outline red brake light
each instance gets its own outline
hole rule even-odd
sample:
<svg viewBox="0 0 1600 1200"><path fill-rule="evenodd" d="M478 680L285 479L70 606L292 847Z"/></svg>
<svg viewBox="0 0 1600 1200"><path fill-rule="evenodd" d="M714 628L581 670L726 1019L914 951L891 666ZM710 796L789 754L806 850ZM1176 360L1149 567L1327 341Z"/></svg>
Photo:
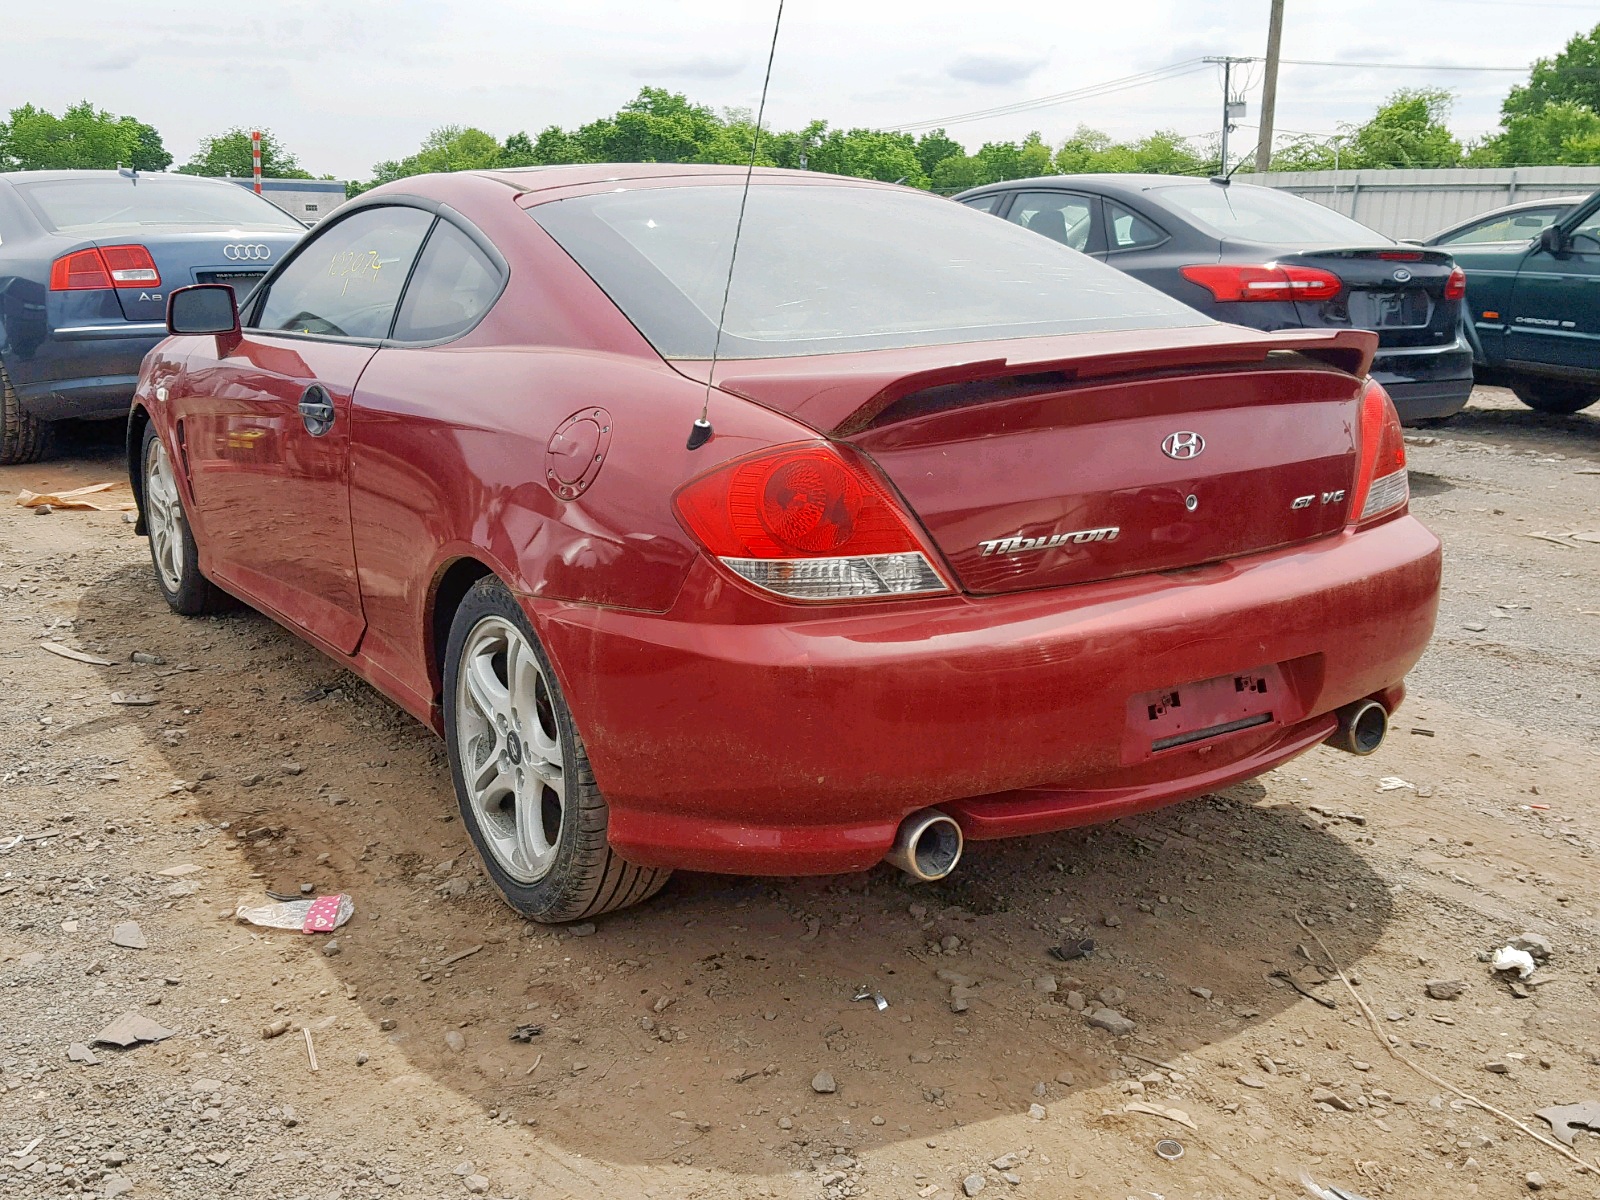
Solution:
<svg viewBox="0 0 1600 1200"><path fill-rule="evenodd" d="M1467 277L1463 268L1455 266L1447 280L1444 292L1445 299L1450 300L1462 299L1466 294Z"/></svg>
<svg viewBox="0 0 1600 1200"><path fill-rule="evenodd" d="M1409 262L1416 261L1421 261L1426 257L1422 251L1380 251L1377 256L1380 260Z"/></svg>
<svg viewBox="0 0 1600 1200"><path fill-rule="evenodd" d="M783 448L727 463L682 487L674 501L683 524L710 553L735 574L765 590L798 599L827 600L948 591L906 512L869 466L854 453L829 444L807 444Z"/></svg>
<svg viewBox="0 0 1600 1200"><path fill-rule="evenodd" d="M1332 273L1318 268L1270 263L1257 265L1221 264L1201 264L1183 267L1180 273L1188 280L1208 289L1218 302L1322 300L1335 298L1342 289L1342 281Z"/></svg>
<svg viewBox="0 0 1600 1200"><path fill-rule="evenodd" d="M1350 509L1352 521L1359 524L1405 509L1409 499L1409 485L1402 428L1392 400L1380 384L1368 380L1361 399L1359 428L1360 452L1358 472Z"/></svg>
<svg viewBox="0 0 1600 1200"><path fill-rule="evenodd" d="M63 256L52 263L50 287L52 291L100 289L112 287L111 277L99 250L92 247Z"/></svg>
<svg viewBox="0 0 1600 1200"><path fill-rule="evenodd" d="M54 291L117 288L139 288L160 287L161 279L148 248L136 244L98 248L92 247L74 252L56 260L52 265L50 287Z"/></svg>

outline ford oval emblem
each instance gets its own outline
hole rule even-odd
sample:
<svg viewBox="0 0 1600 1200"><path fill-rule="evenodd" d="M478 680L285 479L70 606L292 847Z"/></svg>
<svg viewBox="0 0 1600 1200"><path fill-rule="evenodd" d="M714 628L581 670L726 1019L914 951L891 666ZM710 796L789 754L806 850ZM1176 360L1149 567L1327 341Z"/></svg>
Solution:
<svg viewBox="0 0 1600 1200"><path fill-rule="evenodd" d="M1404 268L1398 268L1393 273L1392 277L1395 282L1403 284L1409 282L1412 278L1412 273L1408 270Z"/></svg>

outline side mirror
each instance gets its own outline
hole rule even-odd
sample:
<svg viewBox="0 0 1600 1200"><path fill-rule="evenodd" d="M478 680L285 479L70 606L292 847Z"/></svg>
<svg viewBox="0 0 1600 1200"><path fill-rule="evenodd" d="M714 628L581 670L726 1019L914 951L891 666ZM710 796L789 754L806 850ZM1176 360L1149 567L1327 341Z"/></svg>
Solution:
<svg viewBox="0 0 1600 1200"><path fill-rule="evenodd" d="M1566 237L1563 230L1557 225L1552 224L1541 230L1538 236L1537 243L1539 248L1557 257L1564 253L1567 247Z"/></svg>
<svg viewBox="0 0 1600 1200"><path fill-rule="evenodd" d="M169 334L238 334L241 330L236 296L231 285L214 283L193 285L176 289L169 294L166 321Z"/></svg>

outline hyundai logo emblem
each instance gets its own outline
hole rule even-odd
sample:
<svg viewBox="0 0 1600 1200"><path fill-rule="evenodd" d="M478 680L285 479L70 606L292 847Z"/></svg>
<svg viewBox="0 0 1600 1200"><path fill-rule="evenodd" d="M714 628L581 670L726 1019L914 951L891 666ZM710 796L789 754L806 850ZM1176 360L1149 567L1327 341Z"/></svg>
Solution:
<svg viewBox="0 0 1600 1200"><path fill-rule="evenodd" d="M1168 435L1162 442L1162 450L1168 457L1178 460L1185 460L1197 457L1205 449L1205 440L1200 434L1190 431L1179 431Z"/></svg>
<svg viewBox="0 0 1600 1200"><path fill-rule="evenodd" d="M271 248L263 244L234 243L226 245L223 249L223 256L231 261L267 261L271 255Z"/></svg>
<svg viewBox="0 0 1600 1200"><path fill-rule="evenodd" d="M1393 273L1392 277L1395 282L1404 284L1412 279L1412 273L1408 270L1404 268L1398 268Z"/></svg>

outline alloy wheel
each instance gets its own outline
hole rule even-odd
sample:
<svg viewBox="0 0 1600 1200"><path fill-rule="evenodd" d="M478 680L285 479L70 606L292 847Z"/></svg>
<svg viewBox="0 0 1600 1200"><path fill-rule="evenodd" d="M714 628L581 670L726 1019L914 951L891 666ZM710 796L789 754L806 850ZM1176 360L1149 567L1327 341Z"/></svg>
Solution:
<svg viewBox="0 0 1600 1200"><path fill-rule="evenodd" d="M516 882L533 883L547 874L553 866L567 806L567 780L551 685L535 652L521 631L500 616L486 616L471 629L463 647L457 679L456 728L463 778L473 812L486 844L500 867Z"/></svg>
<svg viewBox="0 0 1600 1200"><path fill-rule="evenodd" d="M150 441L147 453L145 475L145 516L155 563L165 589L172 594L179 592L183 584L183 550L186 531L185 520L170 460L163 444L158 437Z"/></svg>

